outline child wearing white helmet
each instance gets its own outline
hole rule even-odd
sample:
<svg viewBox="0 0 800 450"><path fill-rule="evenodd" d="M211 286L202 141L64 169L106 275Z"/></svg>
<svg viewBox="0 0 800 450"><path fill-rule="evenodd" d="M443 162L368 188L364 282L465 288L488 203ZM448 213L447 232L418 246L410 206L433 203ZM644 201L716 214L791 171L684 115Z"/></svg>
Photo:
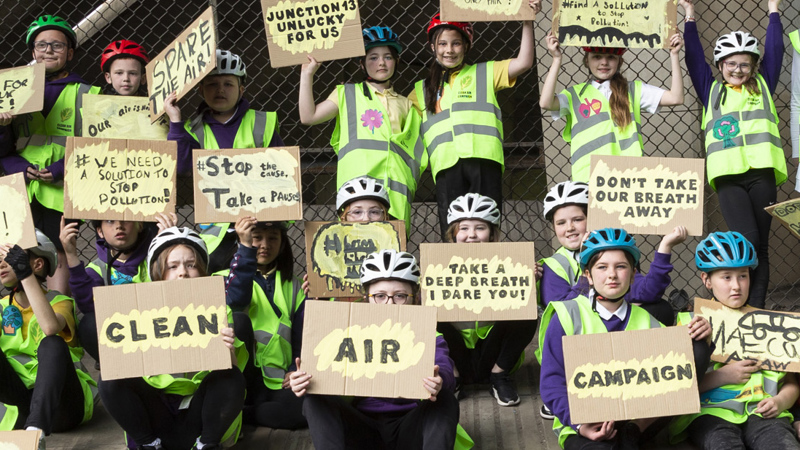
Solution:
<svg viewBox="0 0 800 450"><path fill-rule="evenodd" d="M723 35L717 40L714 50L714 65L722 76L723 81L716 80L712 69L706 62L695 19L694 6L692 0L679 0L685 12L686 62L697 96L704 108L702 122L707 158L707 178L711 187L718 193L721 212L729 229L743 234L756 248L759 264L753 275L750 300L752 306L764 308L769 279L769 238L772 216L763 209L777 201L777 186L787 181L788 175L778 124L778 117L773 99L778 85L784 53L783 31L779 10L781 0L767 0L769 15L763 58L756 38L746 32L736 31Z"/></svg>
<svg viewBox="0 0 800 450"><path fill-rule="evenodd" d="M57 263L57 250L53 243L40 231L36 230L37 246L25 251L17 245L0 245L0 282L12 292L0 301L3 331L0 335L0 347L3 352L0 363L0 431L27 429L42 429L42 439L51 433L67 431L90 419L93 413L94 399L92 392L96 385L80 363L83 351L78 342L73 299L49 289L45 285L46 277L53 274Z"/></svg>

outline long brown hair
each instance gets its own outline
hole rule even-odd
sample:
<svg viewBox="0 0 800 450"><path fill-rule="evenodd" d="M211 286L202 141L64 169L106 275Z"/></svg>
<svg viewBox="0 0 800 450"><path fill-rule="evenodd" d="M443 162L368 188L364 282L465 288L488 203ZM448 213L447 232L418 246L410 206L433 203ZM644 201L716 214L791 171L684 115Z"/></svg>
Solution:
<svg viewBox="0 0 800 450"><path fill-rule="evenodd" d="M431 114L436 114L436 106L438 99L439 90L443 88L443 84L447 82L450 75L451 69L446 69L438 62L434 49L434 58L430 66L428 76L425 81L424 88L426 110ZM471 47L469 39L462 31L454 27L440 26L433 33L428 45L433 44L435 46L442 33L447 29L456 30L461 34L465 48L465 58Z"/></svg>
<svg viewBox="0 0 800 450"><path fill-rule="evenodd" d="M624 61L622 56L618 56L619 62L616 72L610 80L611 95L609 99L612 120L616 126L623 130L632 123L631 112L631 108L628 93L628 81L621 73L624 66ZM590 53L584 54L584 66L588 68L588 60Z"/></svg>
<svg viewBox="0 0 800 450"><path fill-rule="evenodd" d="M749 94L754 95L761 95L761 93L758 81L756 77L758 74L758 58L752 54L748 53L743 53L750 57L752 69L750 73L750 76L746 82L741 85ZM725 60L724 58L723 60L718 62L718 70L722 73ZM734 54L729 56L736 55Z"/></svg>
<svg viewBox="0 0 800 450"><path fill-rule="evenodd" d="M198 271L201 278L207 275L207 269L205 265L204 260L195 248L191 246L183 244L175 244L161 251L156 260L152 262L152 267L150 273L153 281L163 281L167 268L167 261L169 254L179 246L183 246L192 250L195 258L195 267Z"/></svg>

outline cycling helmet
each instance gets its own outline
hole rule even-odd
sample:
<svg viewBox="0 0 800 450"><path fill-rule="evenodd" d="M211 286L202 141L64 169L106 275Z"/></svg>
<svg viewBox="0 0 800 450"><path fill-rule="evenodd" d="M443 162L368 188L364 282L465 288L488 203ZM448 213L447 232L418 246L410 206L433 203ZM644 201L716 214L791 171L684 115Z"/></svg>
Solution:
<svg viewBox="0 0 800 450"><path fill-rule="evenodd" d="M209 76L218 75L233 75L241 78L242 82L246 81L246 67L240 56L229 51L217 49L216 52L216 68L209 73Z"/></svg>
<svg viewBox="0 0 800 450"><path fill-rule="evenodd" d="M587 53L611 54L612 55L622 56L627 50L627 48L609 47L603 47L595 46L591 47L589 46L585 46L581 48Z"/></svg>
<svg viewBox="0 0 800 450"><path fill-rule="evenodd" d="M197 232L187 227L171 227L159 233L151 242L147 254L147 265L148 277L152 280L152 264L165 249L174 245L181 244L187 245L197 251L203 260L205 266L208 267L209 259L208 251L205 243Z"/></svg>
<svg viewBox="0 0 800 450"><path fill-rule="evenodd" d="M754 247L741 233L733 231L727 232L714 232L700 242L696 249L695 262L698 269L707 273L718 269L748 267L754 270L757 266L758 262Z"/></svg>
<svg viewBox="0 0 800 450"><path fill-rule="evenodd" d="M344 183L337 193L336 207L337 211L341 211L347 204L355 200L372 199L379 201L387 208L390 206L388 194L382 183L378 180L364 176L350 180Z"/></svg>
<svg viewBox="0 0 800 450"><path fill-rule="evenodd" d="M758 46L758 40L747 32L736 31L720 36L716 42L714 49L714 64L717 65L721 60L730 55L740 53L748 53L754 55L757 61L760 57L760 52Z"/></svg>
<svg viewBox="0 0 800 450"><path fill-rule="evenodd" d="M603 251L616 249L625 251L633 256L635 266L639 264L640 256L640 252L633 237L624 230L617 228L606 228L592 231L583 244L583 248L580 254L580 265L582 270L586 269L592 257L596 254Z"/></svg>
<svg viewBox="0 0 800 450"><path fill-rule="evenodd" d="M364 40L365 50L380 46L387 46L393 48L399 54L402 50L398 35L391 30L391 28L384 26L373 26L362 30L363 40Z"/></svg>
<svg viewBox="0 0 800 450"><path fill-rule="evenodd" d="M432 18L427 29L428 42L430 42L435 30L440 27L446 27L460 31L464 35L465 35L471 46L474 39L474 33L472 25L467 22L454 22L442 21L440 17L440 13L436 13Z"/></svg>
<svg viewBox="0 0 800 450"><path fill-rule="evenodd" d="M452 201L448 209L447 221L448 225L460 220L469 219L479 219L485 221L494 225L498 225L500 221L500 211L495 201L489 197L474 193L470 193L459 197Z"/></svg>
<svg viewBox="0 0 800 450"><path fill-rule="evenodd" d="M35 37L42 31L51 30L57 30L63 32L68 39L73 49L77 47L77 38L75 33L72 28L66 20L58 16L50 15L44 15L37 18L28 28L26 35L26 43L31 50L33 49Z"/></svg>
<svg viewBox="0 0 800 450"><path fill-rule="evenodd" d="M53 276L56 270L58 261L57 250L55 246L49 238L44 233L37 229L35 229L35 233L38 246L28 249L30 253L43 258L48 261L49 265L48 272L48 276Z"/></svg>
<svg viewBox="0 0 800 450"><path fill-rule="evenodd" d="M362 285L371 282L380 280L397 279L409 282L413 284L417 284L420 276L420 270L418 265L414 256L409 253L391 249L387 249L379 252L372 253L365 258L360 269L360 277Z"/></svg>
<svg viewBox="0 0 800 450"><path fill-rule="evenodd" d="M559 207L570 205L575 205L588 206L588 185L583 182L564 181L550 189L544 200L544 215L546 220L551 221L556 211Z"/></svg>
<svg viewBox="0 0 800 450"><path fill-rule="evenodd" d="M112 62L120 57L130 57L136 59L145 67L150 61L146 51L142 46L135 42L130 40L118 40L109 44L104 50L101 57L101 72L107 72L110 70L110 66Z"/></svg>

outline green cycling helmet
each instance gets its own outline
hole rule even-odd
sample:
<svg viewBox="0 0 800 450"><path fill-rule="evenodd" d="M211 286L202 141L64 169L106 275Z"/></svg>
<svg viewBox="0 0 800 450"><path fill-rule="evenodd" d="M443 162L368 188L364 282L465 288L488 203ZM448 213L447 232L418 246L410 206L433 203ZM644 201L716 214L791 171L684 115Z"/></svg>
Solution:
<svg viewBox="0 0 800 450"><path fill-rule="evenodd" d="M33 49L34 39L40 32L48 30L57 30L63 32L70 42L71 46L73 49L77 47L77 37L72 28L66 20L58 16L50 15L44 15L37 18L28 28L26 36L26 43L30 49Z"/></svg>

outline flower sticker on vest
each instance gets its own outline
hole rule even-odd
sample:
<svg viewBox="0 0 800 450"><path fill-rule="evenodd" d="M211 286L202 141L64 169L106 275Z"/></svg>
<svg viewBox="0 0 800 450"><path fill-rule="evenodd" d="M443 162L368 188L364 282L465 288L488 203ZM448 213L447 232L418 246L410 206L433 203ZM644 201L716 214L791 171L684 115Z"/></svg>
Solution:
<svg viewBox="0 0 800 450"><path fill-rule="evenodd" d="M9 305L3 309L2 316L3 334L12 336L16 335L18 329L22 327L23 321L22 315L19 309L13 305Z"/></svg>
<svg viewBox="0 0 800 450"><path fill-rule="evenodd" d="M374 135L374 130L381 127L383 123L383 117L382 112L374 109L369 109L361 116L362 126L369 128Z"/></svg>
<svg viewBox="0 0 800 450"><path fill-rule="evenodd" d="M585 118L589 118L592 113L596 114L599 113L602 107L602 102L596 99L594 99L590 102L588 98L585 98L583 104L582 102L579 108L579 113Z"/></svg>
<svg viewBox="0 0 800 450"><path fill-rule="evenodd" d="M737 146L736 145L732 138L736 137L740 132L739 121L730 115L726 115L715 121L713 129L713 136L719 140L723 140L725 149Z"/></svg>
<svg viewBox="0 0 800 450"><path fill-rule="evenodd" d="M472 75L466 75L461 78L460 83L460 89L457 94L457 97L461 99L472 99L473 95L472 91L470 88L473 82Z"/></svg>

